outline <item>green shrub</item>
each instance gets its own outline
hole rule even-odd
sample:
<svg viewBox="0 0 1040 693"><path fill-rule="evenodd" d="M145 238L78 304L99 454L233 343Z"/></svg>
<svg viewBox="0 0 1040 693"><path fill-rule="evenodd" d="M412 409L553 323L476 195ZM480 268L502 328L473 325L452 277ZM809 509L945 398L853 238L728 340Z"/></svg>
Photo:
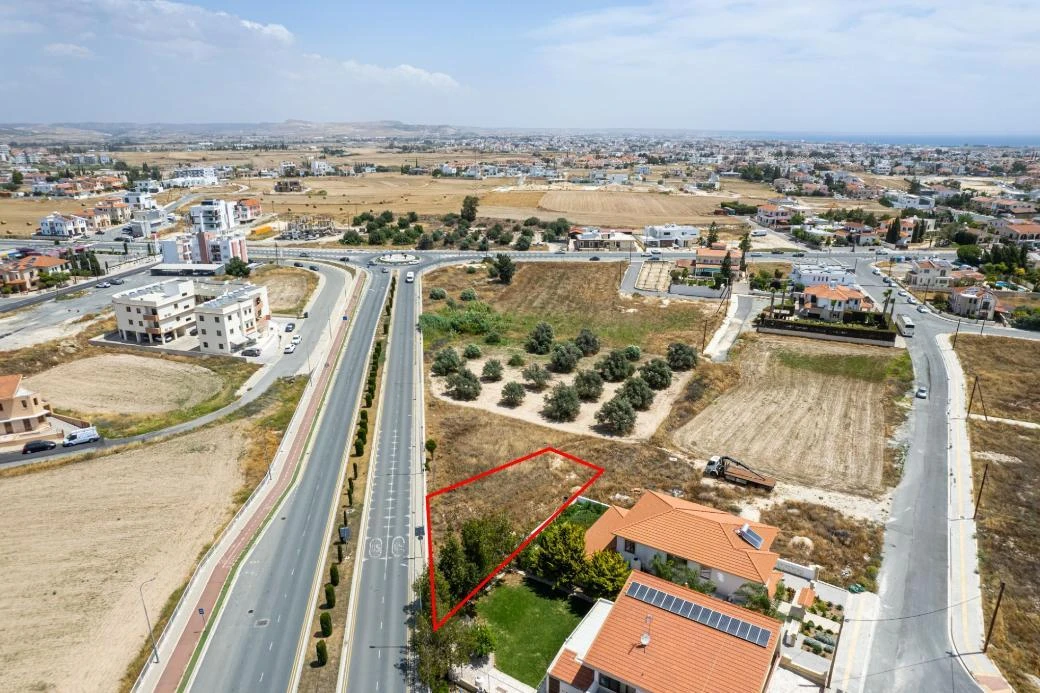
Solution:
<svg viewBox="0 0 1040 693"><path fill-rule="evenodd" d="M565 422L575 420L580 410L580 399L576 390L573 386L561 383L556 385L550 393L545 398L544 403L543 414L552 421Z"/></svg>
<svg viewBox="0 0 1040 693"><path fill-rule="evenodd" d="M615 349L597 363L596 368L605 381L612 382L619 382L631 376L635 370L635 366L626 356L625 350L619 350Z"/></svg>
<svg viewBox="0 0 1040 693"><path fill-rule="evenodd" d="M626 435L633 430L637 415L632 405L625 397L618 395L607 401L595 415L597 423L605 427L612 432L619 435Z"/></svg>
<svg viewBox="0 0 1040 693"><path fill-rule="evenodd" d="M484 340L486 344L493 345L501 343L502 339L501 335L496 331L492 331L487 334Z"/></svg>
<svg viewBox="0 0 1040 693"><path fill-rule="evenodd" d="M526 345L528 351L537 354L548 354L553 344L555 337L552 326L546 322L538 322L529 335Z"/></svg>
<svg viewBox="0 0 1040 693"><path fill-rule="evenodd" d="M337 565L332 565L330 568L330 583L334 586L338 586L340 581L339 571Z"/></svg>
<svg viewBox="0 0 1040 693"><path fill-rule="evenodd" d="M469 265L471 266L467 266L466 271L467 274L474 274L478 271L477 270L475 266Z"/></svg>
<svg viewBox="0 0 1040 693"><path fill-rule="evenodd" d="M618 391L618 394L629 402L636 410L645 411L652 405L654 398L654 392L643 378L637 376L627 379Z"/></svg>
<svg viewBox="0 0 1040 693"><path fill-rule="evenodd" d="M462 368L457 372L448 377L448 394L455 399L465 401L471 401L476 399L479 395L481 391L481 385L478 377L466 368Z"/></svg>
<svg viewBox="0 0 1040 693"><path fill-rule="evenodd" d="M445 290L441 288L433 288L430 292L429 297L434 300L442 300L446 298L447 294Z"/></svg>
<svg viewBox="0 0 1040 693"><path fill-rule="evenodd" d="M326 608L330 609L335 607L336 600L335 587L331 584L326 584L325 588Z"/></svg>
<svg viewBox="0 0 1040 693"><path fill-rule="evenodd" d="M652 389L657 390L666 389L671 384L672 378L672 371L667 362L662 359L653 359L639 368L641 376Z"/></svg>
<svg viewBox="0 0 1040 693"><path fill-rule="evenodd" d="M525 380L529 381L535 390L541 390L545 388L551 377L549 371L537 362L523 369L522 374Z"/></svg>
<svg viewBox="0 0 1040 693"><path fill-rule="evenodd" d="M526 391L522 384L515 381L511 381L504 386L502 392L502 403L508 406L515 407L522 403L526 395Z"/></svg>
<svg viewBox="0 0 1040 693"><path fill-rule="evenodd" d="M633 362L638 361L641 357L641 349L636 345L629 345L622 350L626 359Z"/></svg>
<svg viewBox="0 0 1040 693"><path fill-rule="evenodd" d="M319 618L322 636L327 637L331 636L332 632L332 623L331 614L326 611L321 613Z"/></svg>
<svg viewBox="0 0 1040 693"><path fill-rule="evenodd" d="M574 344L582 351L583 355L588 356L594 355L600 351L600 340L594 333L584 327L574 340Z"/></svg>
<svg viewBox="0 0 1040 693"><path fill-rule="evenodd" d="M583 353L575 344L568 342L564 342L553 345L549 361L549 368L553 371L559 373L570 373L576 368L579 360L583 357Z"/></svg>
<svg viewBox="0 0 1040 693"><path fill-rule="evenodd" d="M696 366L697 356L696 352L691 346L681 343L673 343L668 346L667 353L667 363L672 370L679 371L688 370Z"/></svg>
<svg viewBox="0 0 1040 693"><path fill-rule="evenodd" d="M502 379L503 373L503 368L501 362L495 359L489 359L484 365L482 372L482 377L491 382L496 382Z"/></svg>
<svg viewBox="0 0 1040 693"><path fill-rule="evenodd" d="M463 353L463 357L467 359L473 359L480 358L482 353L479 347L475 344L468 344L464 349Z"/></svg>
<svg viewBox="0 0 1040 693"><path fill-rule="evenodd" d="M471 301L475 301L477 298L476 292L473 289L469 288L462 291L460 295L460 299L467 302Z"/></svg>
<svg viewBox="0 0 1040 693"><path fill-rule="evenodd" d="M510 357L507 362L508 365L512 367L523 367L525 364L525 360L522 355L518 353L513 353Z"/></svg>
<svg viewBox="0 0 1040 693"><path fill-rule="evenodd" d="M325 640L322 639L317 641L316 648L316 657L318 666L322 666L326 665L328 658L327 648Z"/></svg>
<svg viewBox="0 0 1040 693"><path fill-rule="evenodd" d="M462 365L462 362L457 352L454 348L448 347L438 352L434 358L431 371L436 375L445 376L457 372Z"/></svg>

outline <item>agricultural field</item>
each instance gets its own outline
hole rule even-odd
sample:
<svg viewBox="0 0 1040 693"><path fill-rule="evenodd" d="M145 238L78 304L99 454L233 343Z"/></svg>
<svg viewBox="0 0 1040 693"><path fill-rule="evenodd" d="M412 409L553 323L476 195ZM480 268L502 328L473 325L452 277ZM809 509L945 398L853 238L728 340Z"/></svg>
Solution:
<svg viewBox="0 0 1040 693"><path fill-rule="evenodd" d="M806 339L757 336L747 340L736 359L740 369L740 383L678 429L672 438L681 448L704 458L714 454L728 454L781 480L814 487L868 495L882 491L887 434L894 418L884 403L900 396L909 388L912 375L906 355L885 348L850 345Z"/></svg>
<svg viewBox="0 0 1040 693"><path fill-rule="evenodd" d="M318 277L316 273L301 268L264 265L251 273L249 279L252 283L265 286L268 291L271 312L277 314L297 315L302 310L318 285Z"/></svg>
<svg viewBox="0 0 1040 693"><path fill-rule="evenodd" d="M1035 690L1040 669L1040 614L1036 606L1040 598L1040 580L1036 568L1036 558L1040 553L1040 524L1036 512L1040 499L1037 482L1040 477L1040 431L1024 427L974 420L970 422L975 488L979 488L985 466L989 468L979 507L977 538L985 623L991 620L1001 579L1006 581L1007 585L988 652L1015 689L1020 691Z"/></svg>
<svg viewBox="0 0 1040 693"><path fill-rule="evenodd" d="M1040 341L1026 340L1004 337L966 334L962 331L957 337L956 352L965 373L967 389L970 393L974 380L974 375L978 375L982 390L981 401L977 396L972 408L973 413L981 413L983 400L989 416L1040 423L1040 378L1022 376L1035 372L1036 364L1040 362Z"/></svg>

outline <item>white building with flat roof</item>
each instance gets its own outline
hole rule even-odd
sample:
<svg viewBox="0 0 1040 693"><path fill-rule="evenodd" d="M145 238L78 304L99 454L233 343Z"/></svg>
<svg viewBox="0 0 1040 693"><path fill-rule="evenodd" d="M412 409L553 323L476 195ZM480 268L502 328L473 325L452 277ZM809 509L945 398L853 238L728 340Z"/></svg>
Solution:
<svg viewBox="0 0 1040 693"><path fill-rule="evenodd" d="M184 167L172 171L170 178L166 179L165 184L170 187L198 187L219 185L219 181L215 167Z"/></svg>
<svg viewBox="0 0 1040 693"><path fill-rule="evenodd" d="M151 193L142 191L129 191L123 194L123 201L135 209L143 210L148 209L156 209L158 206L157 202Z"/></svg>
<svg viewBox="0 0 1040 693"><path fill-rule="evenodd" d="M839 264L795 264L792 269L790 276L791 281L796 284L800 283L807 288L813 286L821 284L833 284L849 287L857 286L856 274L852 269Z"/></svg>
<svg viewBox="0 0 1040 693"><path fill-rule="evenodd" d="M213 199L208 199L190 207L189 216L194 232L206 232L217 233L229 230L238 224L236 213L236 203L225 200Z"/></svg>
<svg viewBox="0 0 1040 693"><path fill-rule="evenodd" d="M159 243L163 263L174 264L188 264L192 262L192 236L185 234L179 234L174 236L161 239Z"/></svg>
<svg viewBox="0 0 1040 693"><path fill-rule="evenodd" d="M651 225L644 228L643 242L646 247L691 247L698 244L700 233L700 228L693 226L670 223L662 225Z"/></svg>
<svg viewBox="0 0 1040 693"><path fill-rule="evenodd" d="M195 323L194 311L196 304L194 284L191 279L171 279L113 294L112 305L117 321L117 329L122 340L142 343L163 343L187 335Z"/></svg>
<svg viewBox="0 0 1040 693"><path fill-rule="evenodd" d="M198 305L195 311L201 353L228 355L258 341L267 333L271 317L266 287L245 283L230 282L222 287L222 293ZM200 292L206 291L206 287L200 286Z"/></svg>

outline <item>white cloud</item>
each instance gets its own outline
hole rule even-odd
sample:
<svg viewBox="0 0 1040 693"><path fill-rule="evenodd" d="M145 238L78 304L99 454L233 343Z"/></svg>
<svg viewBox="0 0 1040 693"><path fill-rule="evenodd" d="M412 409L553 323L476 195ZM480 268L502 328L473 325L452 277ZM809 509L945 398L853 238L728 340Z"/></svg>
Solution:
<svg viewBox="0 0 1040 693"><path fill-rule="evenodd" d="M433 72L407 64L402 64L392 67L384 67L376 65L360 63L354 60L347 60L341 64L347 74L367 82L389 85L400 83L410 83L442 89L452 89L460 87L458 83L452 76L439 72Z"/></svg>
<svg viewBox="0 0 1040 693"><path fill-rule="evenodd" d="M93 57L94 53L88 48L76 44L66 43L52 43L46 45L43 50L46 54L57 57L77 59L85 59Z"/></svg>
<svg viewBox="0 0 1040 693"><path fill-rule="evenodd" d="M240 22L242 26L262 36L272 38L281 43L287 45L291 45L295 39L294 35L284 26L280 24L264 24L243 19Z"/></svg>

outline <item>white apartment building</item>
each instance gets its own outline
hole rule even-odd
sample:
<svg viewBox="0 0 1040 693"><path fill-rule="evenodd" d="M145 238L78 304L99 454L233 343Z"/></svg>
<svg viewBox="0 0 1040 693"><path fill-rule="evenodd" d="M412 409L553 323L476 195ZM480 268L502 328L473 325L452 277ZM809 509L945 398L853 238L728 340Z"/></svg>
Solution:
<svg viewBox="0 0 1040 693"><path fill-rule="evenodd" d="M39 235L58 237L71 237L79 235L85 235L88 231L88 223L86 218L74 215L63 215L57 212L53 212L40 220Z"/></svg>
<svg viewBox="0 0 1040 693"><path fill-rule="evenodd" d="M223 264L235 257L248 263L249 259L246 241L246 235L242 232L232 232L227 231L218 233L198 232L192 235L191 240L192 263L209 264Z"/></svg>
<svg viewBox="0 0 1040 693"><path fill-rule="evenodd" d="M189 215L194 233L203 232L217 233L229 230L238 224L235 209L235 203L224 200L208 199L190 208Z"/></svg>
<svg viewBox="0 0 1040 693"><path fill-rule="evenodd" d="M156 209L158 205L152 194L148 192L136 191L125 192L122 198L124 202L133 208L141 210L150 209Z"/></svg>
<svg viewBox="0 0 1040 693"><path fill-rule="evenodd" d="M189 279L172 279L113 294L112 303L117 322L117 328L121 339L141 343L163 343L186 335L195 324L194 310L196 303L194 283Z"/></svg>
<svg viewBox="0 0 1040 693"><path fill-rule="evenodd" d="M163 263L168 264L188 264L192 263L192 258L193 236L186 234L177 234L179 235L161 239L159 243Z"/></svg>
<svg viewBox="0 0 1040 693"><path fill-rule="evenodd" d="M296 162L290 161L282 161L279 165L279 172L281 176L296 175L297 167Z"/></svg>
<svg viewBox="0 0 1040 693"><path fill-rule="evenodd" d="M270 320L267 287L233 282L222 286L220 294L198 305L195 310L200 351L209 354L231 354L250 344L254 343L266 334ZM211 286L200 283L199 290L202 294Z"/></svg>
<svg viewBox="0 0 1040 693"><path fill-rule="evenodd" d="M327 160L321 159L316 159L311 162L310 169L311 175L318 176L330 175L334 172L334 168Z"/></svg>
<svg viewBox="0 0 1040 693"><path fill-rule="evenodd" d="M662 225L651 225L645 227L643 240L646 247L691 247L697 245L700 234L700 229L694 226L670 223Z"/></svg>
<svg viewBox="0 0 1040 693"><path fill-rule="evenodd" d="M166 184L171 187L197 187L217 185L219 183L215 167L185 167L173 170L170 177L166 180Z"/></svg>
<svg viewBox="0 0 1040 693"><path fill-rule="evenodd" d="M835 284L840 286L853 287L857 285L856 276L852 269L836 264L800 264L793 267L790 276L791 281L796 284L800 283L807 288L821 284Z"/></svg>
<svg viewBox="0 0 1040 693"><path fill-rule="evenodd" d="M161 182L153 180L140 180L135 182L134 186L134 190L138 192L144 192L152 194L157 194L164 191L164 187Z"/></svg>

